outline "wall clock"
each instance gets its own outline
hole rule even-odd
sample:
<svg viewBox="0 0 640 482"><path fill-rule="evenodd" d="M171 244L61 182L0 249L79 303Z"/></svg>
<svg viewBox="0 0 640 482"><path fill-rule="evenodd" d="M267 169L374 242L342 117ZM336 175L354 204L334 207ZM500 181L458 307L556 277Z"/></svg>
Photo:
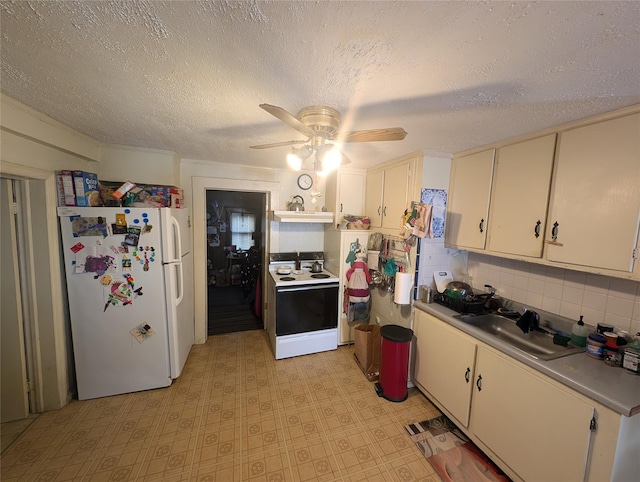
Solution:
<svg viewBox="0 0 640 482"><path fill-rule="evenodd" d="M307 190L311 188L313 184L313 180L311 176L308 174L301 174L298 178L297 183L299 187L303 190Z"/></svg>

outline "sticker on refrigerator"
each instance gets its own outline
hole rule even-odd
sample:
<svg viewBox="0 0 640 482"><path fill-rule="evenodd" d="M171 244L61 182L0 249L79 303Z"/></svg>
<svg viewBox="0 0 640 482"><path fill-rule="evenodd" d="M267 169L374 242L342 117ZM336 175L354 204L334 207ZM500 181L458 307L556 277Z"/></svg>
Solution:
<svg viewBox="0 0 640 482"><path fill-rule="evenodd" d="M142 221L144 225L142 229L142 234L149 233L151 232L153 226L152 225L148 223L148 214L143 212L142 217Z"/></svg>
<svg viewBox="0 0 640 482"><path fill-rule="evenodd" d="M124 277L125 281L114 281L109 285L105 287L106 299L103 311L105 311L111 306L127 306L132 304L135 297L142 296L142 287L135 288L135 279L129 274L125 274Z"/></svg>
<svg viewBox="0 0 640 482"><path fill-rule="evenodd" d="M138 246L139 239L141 232L141 228L137 226L129 226L127 234L125 235L124 242L127 245L134 246Z"/></svg>
<svg viewBox="0 0 640 482"><path fill-rule="evenodd" d="M139 343L142 343L152 336L156 334L156 333L153 329L147 322L144 322L129 331Z"/></svg>
<svg viewBox="0 0 640 482"><path fill-rule="evenodd" d="M113 276L109 274L105 274L100 277L100 283L104 286L110 286L114 281Z"/></svg>
<svg viewBox="0 0 640 482"><path fill-rule="evenodd" d="M107 255L101 255L97 256L86 256L84 263L84 272L91 272L96 273L95 279L101 276L107 271L115 271L116 269L115 259L111 256Z"/></svg>
<svg viewBox="0 0 640 482"><path fill-rule="evenodd" d="M128 233L128 229L126 225L124 226L120 225L114 222L111 226L113 236L114 235L125 235Z"/></svg>
<svg viewBox="0 0 640 482"><path fill-rule="evenodd" d="M138 262L143 265L143 270L148 272L150 263L155 261L156 252L154 247L144 246L145 247L140 246L134 250L133 255Z"/></svg>
<svg viewBox="0 0 640 482"><path fill-rule="evenodd" d="M107 225L103 216L95 217L82 217L78 216L73 218L71 221L73 235L74 237L89 236L97 236L106 237L108 236Z"/></svg>
<svg viewBox="0 0 640 482"><path fill-rule="evenodd" d="M79 242L70 248L73 253L77 253L86 247L80 242Z"/></svg>
<svg viewBox="0 0 640 482"><path fill-rule="evenodd" d="M115 224L118 226L126 228L127 224L126 219L126 215L123 213L117 213L115 216ZM123 233L117 233L120 234L125 234ZM125 228L125 232L126 234L126 230Z"/></svg>

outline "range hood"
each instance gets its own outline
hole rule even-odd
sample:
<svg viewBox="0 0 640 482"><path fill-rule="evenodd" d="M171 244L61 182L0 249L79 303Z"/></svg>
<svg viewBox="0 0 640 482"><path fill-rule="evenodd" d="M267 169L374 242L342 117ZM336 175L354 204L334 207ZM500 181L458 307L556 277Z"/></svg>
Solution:
<svg viewBox="0 0 640 482"><path fill-rule="evenodd" d="M292 211L288 211L273 211L273 221L292 223L333 223L333 212Z"/></svg>

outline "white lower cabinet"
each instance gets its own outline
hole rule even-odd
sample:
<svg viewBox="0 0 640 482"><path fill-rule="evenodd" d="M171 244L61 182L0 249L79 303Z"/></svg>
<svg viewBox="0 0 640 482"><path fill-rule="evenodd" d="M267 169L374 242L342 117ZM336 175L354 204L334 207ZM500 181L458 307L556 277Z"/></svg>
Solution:
<svg viewBox="0 0 640 482"><path fill-rule="evenodd" d="M640 416L626 417L611 410L491 347L430 314L417 308L414 319L415 349L413 382L426 395L512 478L527 481L581 481L624 480L639 464L633 458L620 461L625 446L637 447L638 441L624 434L640 425ZM592 421L597 427L591 431Z"/></svg>
<svg viewBox="0 0 640 482"><path fill-rule="evenodd" d="M414 328L416 340L416 347L414 377L416 382L423 387L428 387L429 393L445 406L450 413L458 422L467 427L469 422L470 406L476 351L476 344L474 340L434 317L416 309Z"/></svg>
<svg viewBox="0 0 640 482"><path fill-rule="evenodd" d="M590 440L590 423L594 413L594 407L572 395L505 356L485 347L478 348L471 418L469 429L520 476L526 481L556 480L561 481L575 481L584 480Z"/></svg>

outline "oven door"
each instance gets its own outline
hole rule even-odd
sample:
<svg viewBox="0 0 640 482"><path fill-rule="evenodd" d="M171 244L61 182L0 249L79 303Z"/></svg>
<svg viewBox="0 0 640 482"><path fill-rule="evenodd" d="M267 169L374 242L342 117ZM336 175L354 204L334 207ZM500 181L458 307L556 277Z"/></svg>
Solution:
<svg viewBox="0 0 640 482"><path fill-rule="evenodd" d="M311 332L326 329L337 328L338 316L338 300L339 284L334 283L317 284L276 287L276 297L275 304L276 310L275 323L277 336Z"/></svg>

